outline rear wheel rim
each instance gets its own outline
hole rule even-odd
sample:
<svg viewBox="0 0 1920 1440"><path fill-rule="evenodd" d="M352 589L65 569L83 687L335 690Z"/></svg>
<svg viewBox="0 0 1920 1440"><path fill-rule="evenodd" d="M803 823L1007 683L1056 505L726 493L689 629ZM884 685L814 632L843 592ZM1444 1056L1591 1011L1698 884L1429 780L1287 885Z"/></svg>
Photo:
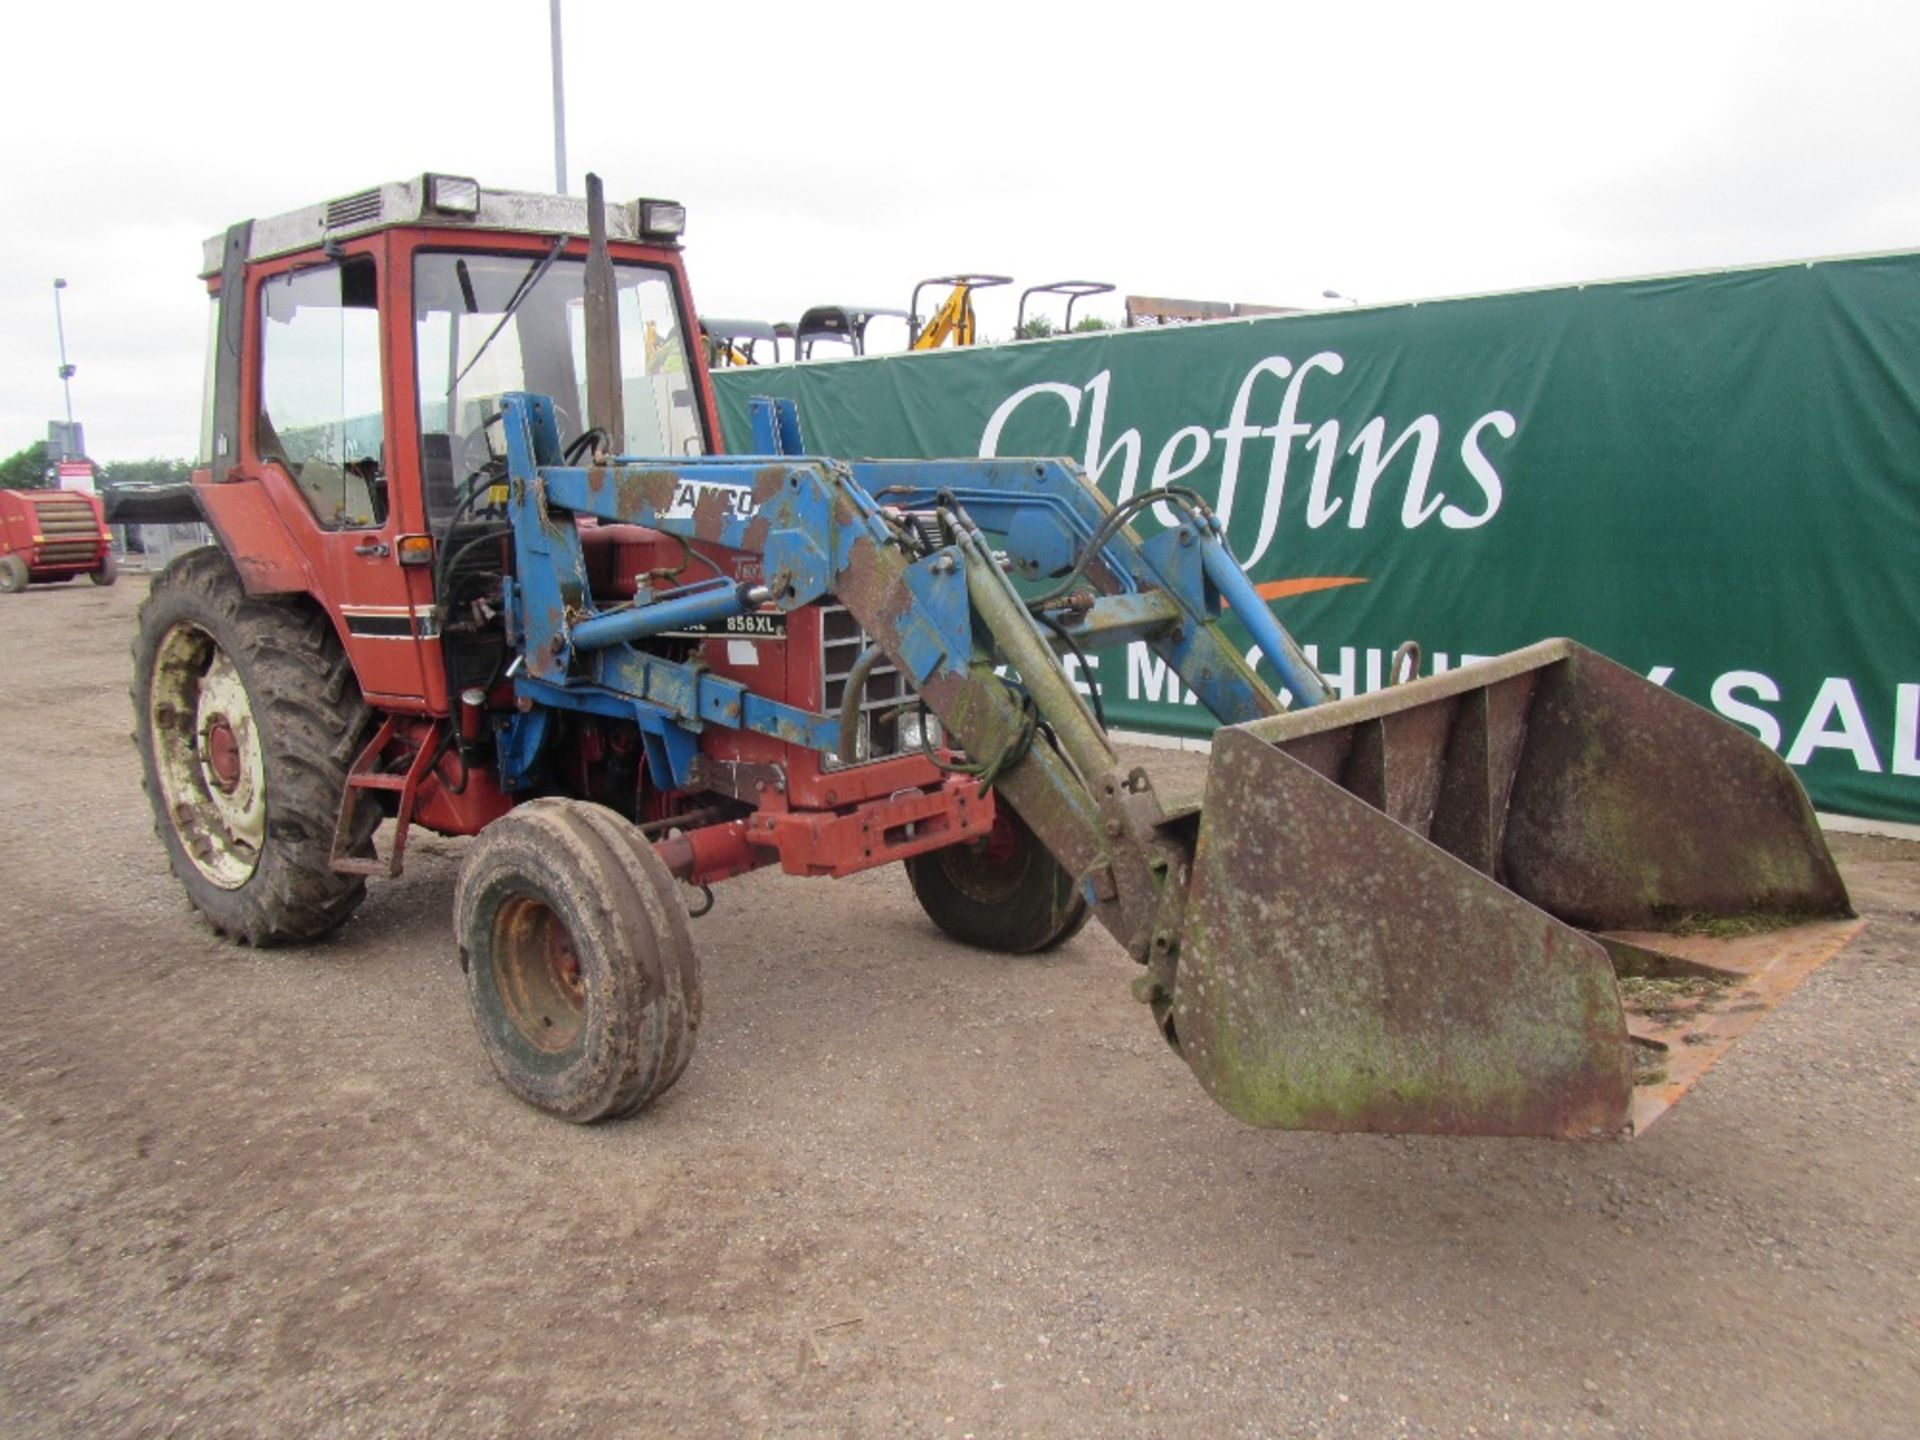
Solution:
<svg viewBox="0 0 1920 1440"><path fill-rule="evenodd" d="M205 629L184 622L169 630L156 649L149 700L150 731L155 769L169 819L187 857L208 881L228 891L244 886L256 871L266 838L267 793L261 744L246 686L231 658Z"/></svg>
<svg viewBox="0 0 1920 1440"><path fill-rule="evenodd" d="M505 1020L529 1046L545 1055L561 1055L578 1045L586 1024L587 988L579 956L567 926L550 906L533 896L519 895L507 899L495 913L490 946L493 986Z"/></svg>

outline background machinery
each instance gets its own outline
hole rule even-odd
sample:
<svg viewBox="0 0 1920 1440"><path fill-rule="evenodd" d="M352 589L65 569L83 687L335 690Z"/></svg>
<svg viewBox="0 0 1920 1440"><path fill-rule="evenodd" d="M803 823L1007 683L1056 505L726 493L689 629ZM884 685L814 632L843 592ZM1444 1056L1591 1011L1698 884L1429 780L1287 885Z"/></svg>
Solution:
<svg viewBox="0 0 1920 1440"><path fill-rule="evenodd" d="M1032 296L1044 294L1062 296L1065 300L1063 317L1057 327L1048 325L1046 333L1068 334L1074 331L1073 310L1077 301L1112 292L1117 288L1109 282L1077 280L1062 280L1032 286L1022 290L1016 311L1015 338L1028 338L1027 305Z"/></svg>
<svg viewBox="0 0 1920 1440"><path fill-rule="evenodd" d="M797 360L812 359L817 345L845 346L853 357L865 356L869 342L869 331L875 321L883 322L883 329L894 321L907 322L907 312L887 307L829 305L810 306L793 326L794 353Z"/></svg>
<svg viewBox="0 0 1920 1440"><path fill-rule="evenodd" d="M782 363L781 340L794 341L794 328L789 324L751 320L734 320L700 317L699 327L709 368L725 368Z"/></svg>
<svg viewBox="0 0 1920 1440"><path fill-rule="evenodd" d="M112 585L117 577L117 563L99 499L87 492L64 489L0 490L0 593L15 593L32 584L64 582L84 574L98 585Z"/></svg>
<svg viewBox="0 0 1920 1440"><path fill-rule="evenodd" d="M208 246L217 320L206 462L179 499L220 537L158 576L141 614L132 700L148 792L175 875L216 928L248 944L313 940L347 919L370 876L399 874L411 826L475 835L458 882L454 928L480 1038L504 1083L533 1105L577 1122L630 1113L672 1085L691 1058L701 1013L687 897L759 866L831 878L899 860L932 921L964 942L1017 953L1046 950L1096 916L1140 967L1133 991L1212 1096L1251 1124L1292 1128L1613 1137L1644 1127L1764 1009L1851 934L1849 902L1801 790L1779 758L1743 732L1565 640L1338 701L1255 593L1202 496L1168 487L1114 507L1067 461L1045 459L847 462L807 455L791 405L756 403L751 456L723 456L679 251L680 206L509 194L430 174L228 231ZM1204 801L1178 801L1120 755L1059 656L1143 639L1220 720ZM1166 504L1173 523L1143 535L1148 503ZM1281 683L1257 673L1228 617Z"/></svg>
<svg viewBox="0 0 1920 1440"><path fill-rule="evenodd" d="M917 284L913 290L908 311L909 350L933 350L948 344L961 348L976 343L977 325L972 296L976 291L1011 284L1012 276L965 273L930 278ZM921 317L919 304L921 293L927 286L950 286L946 297L929 317Z"/></svg>

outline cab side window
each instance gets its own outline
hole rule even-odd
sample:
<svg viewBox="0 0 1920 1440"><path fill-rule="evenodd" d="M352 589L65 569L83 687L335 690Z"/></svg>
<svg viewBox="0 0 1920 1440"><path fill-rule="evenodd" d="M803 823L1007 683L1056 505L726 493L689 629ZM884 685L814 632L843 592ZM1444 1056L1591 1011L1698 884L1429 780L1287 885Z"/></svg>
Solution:
<svg viewBox="0 0 1920 1440"><path fill-rule="evenodd" d="M380 342L375 267L369 258L352 258L273 277L261 285L262 371L255 439L259 459L283 465L324 529L377 528L386 518Z"/></svg>

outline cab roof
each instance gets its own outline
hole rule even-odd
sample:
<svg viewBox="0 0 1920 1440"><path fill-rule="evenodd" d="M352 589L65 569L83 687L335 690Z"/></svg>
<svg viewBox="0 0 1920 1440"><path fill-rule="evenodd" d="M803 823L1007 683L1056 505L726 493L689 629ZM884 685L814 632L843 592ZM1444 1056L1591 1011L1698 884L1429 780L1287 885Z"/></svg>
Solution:
<svg viewBox="0 0 1920 1440"><path fill-rule="evenodd" d="M466 178L432 172L411 179L389 183L253 222L245 259L252 261L319 247L327 241L352 237L402 225L496 232L517 232L547 236L587 234L587 202L583 197L488 189ZM674 245L673 240L642 235L640 200L606 205L608 240ZM204 244L201 278L210 280L221 273L227 235L210 236ZM477 204L463 210L438 203L444 193L477 194Z"/></svg>

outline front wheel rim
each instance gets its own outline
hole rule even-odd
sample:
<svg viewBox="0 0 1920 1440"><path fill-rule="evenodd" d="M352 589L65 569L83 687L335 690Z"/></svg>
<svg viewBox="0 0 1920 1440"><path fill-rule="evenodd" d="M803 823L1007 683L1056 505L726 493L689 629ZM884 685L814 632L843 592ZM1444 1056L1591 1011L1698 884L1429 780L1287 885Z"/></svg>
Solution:
<svg viewBox="0 0 1920 1440"><path fill-rule="evenodd" d="M493 987L505 1020L526 1044L546 1056L564 1055L578 1044L585 1028L588 997L582 963L568 927L553 907L530 895L514 895L501 904L493 919L490 949Z"/></svg>
<svg viewBox="0 0 1920 1440"><path fill-rule="evenodd" d="M155 771L168 817L188 859L208 882L231 891L246 884L258 867L266 836L267 791L260 739L246 686L231 658L203 627L183 622L169 630L156 649L149 701L149 721Z"/></svg>

